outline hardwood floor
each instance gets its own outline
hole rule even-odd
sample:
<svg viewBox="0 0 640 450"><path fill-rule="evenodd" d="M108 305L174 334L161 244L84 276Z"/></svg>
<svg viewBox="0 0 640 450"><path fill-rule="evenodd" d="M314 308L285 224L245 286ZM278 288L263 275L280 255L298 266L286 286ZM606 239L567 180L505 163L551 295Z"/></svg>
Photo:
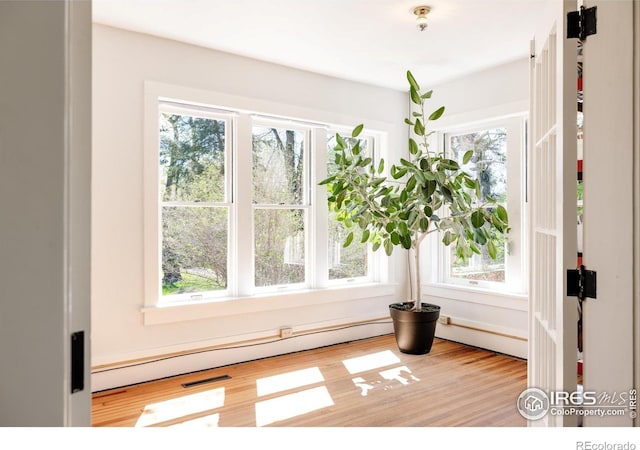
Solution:
<svg viewBox="0 0 640 450"><path fill-rule="evenodd" d="M260 427L265 426L296 427L351 427L498 426L519 427L527 425L516 409L516 398L526 388L527 374L526 361L438 339L428 355L407 355L398 351L393 336L390 335L218 368L94 394L92 408L93 427L176 426ZM216 381L183 388L183 384L219 377Z"/></svg>

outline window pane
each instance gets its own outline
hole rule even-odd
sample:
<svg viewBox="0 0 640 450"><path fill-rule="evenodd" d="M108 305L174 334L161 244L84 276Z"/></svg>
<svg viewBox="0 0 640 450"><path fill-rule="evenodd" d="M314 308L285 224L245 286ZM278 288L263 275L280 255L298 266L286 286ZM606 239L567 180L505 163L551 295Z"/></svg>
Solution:
<svg viewBox="0 0 640 450"><path fill-rule="evenodd" d="M225 121L182 115L160 113L160 192L162 201L204 201L213 202L225 200Z"/></svg>
<svg viewBox="0 0 640 450"><path fill-rule="evenodd" d="M329 212L329 279L333 280L366 276L368 272L367 243L361 243L362 234L362 230L356 226L349 230L340 222L335 219L335 212ZM343 247L346 238L350 231L354 231L354 240L347 249Z"/></svg>
<svg viewBox="0 0 640 450"><path fill-rule="evenodd" d="M305 279L305 250L304 211L297 209L256 209L254 213L255 221L255 285L259 287L298 283L303 283Z"/></svg>
<svg viewBox="0 0 640 450"><path fill-rule="evenodd" d="M336 280L350 278L368 276L368 248L367 243L361 243L362 234L362 230L356 226L348 230L344 224L336 219L336 213L333 211L329 211L328 254L329 280ZM344 137L345 141L354 144L359 140L363 155L370 155L369 142L367 139L356 139L349 137ZM336 144L335 133L329 133L327 140L327 148L329 155L333 155L333 150ZM334 173L335 169L335 162L330 156L327 161L327 174L330 175ZM346 237L352 230L354 233L354 238L349 247L345 248L343 246Z"/></svg>
<svg viewBox="0 0 640 450"><path fill-rule="evenodd" d="M496 128L487 130L450 137L450 148L456 160L462 165L463 156L467 151L473 150L473 158L463 167L479 179L481 187L481 193L483 202L488 195L506 207L507 177L506 159L507 155L507 133L505 128ZM505 282L505 271L504 267L506 242L503 236L501 240L502 245L497 246L498 255L495 260L491 259L486 249L482 249L482 255L475 255L465 263L456 260L455 246L451 246L451 276L459 278L499 282Z"/></svg>
<svg viewBox="0 0 640 450"><path fill-rule="evenodd" d="M304 194L304 148L305 132L267 127L253 127L253 202L257 204L288 205L301 204L305 203Z"/></svg>
<svg viewBox="0 0 640 450"><path fill-rule="evenodd" d="M227 285L227 254L228 212L227 208L185 207L162 207L162 270L163 274L162 285L163 295L204 292L225 289Z"/></svg>

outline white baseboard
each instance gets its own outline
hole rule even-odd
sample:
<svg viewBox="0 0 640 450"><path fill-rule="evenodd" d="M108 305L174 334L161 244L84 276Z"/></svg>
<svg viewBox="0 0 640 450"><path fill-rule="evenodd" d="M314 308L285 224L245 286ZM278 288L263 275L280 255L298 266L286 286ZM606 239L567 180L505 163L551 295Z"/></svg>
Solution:
<svg viewBox="0 0 640 450"><path fill-rule="evenodd" d="M97 367L93 370L91 378L91 391L96 392L213 368L300 351L393 333L392 324L386 321L357 324L357 326L349 325L343 328L334 325L336 329L324 329L320 332L316 331L298 331L290 338L278 339L250 344L235 345L230 342L225 346L200 350L195 349L181 354L158 355L156 359L149 359L137 362L133 361L127 364Z"/></svg>
<svg viewBox="0 0 640 450"><path fill-rule="evenodd" d="M452 323L449 325L438 323L436 330L436 337L461 343L468 345L485 349L524 359L527 359L528 353L528 344L526 338L519 335L521 333L510 333L506 330L502 329L496 329L488 324L472 323L468 321L452 318Z"/></svg>

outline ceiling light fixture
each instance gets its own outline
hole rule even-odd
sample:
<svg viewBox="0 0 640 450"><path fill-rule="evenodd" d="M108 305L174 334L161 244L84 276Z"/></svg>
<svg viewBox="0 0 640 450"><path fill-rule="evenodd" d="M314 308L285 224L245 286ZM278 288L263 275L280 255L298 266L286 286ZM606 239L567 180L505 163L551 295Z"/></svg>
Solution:
<svg viewBox="0 0 640 450"><path fill-rule="evenodd" d="M427 20L426 16L430 11L431 8L427 6L420 6L415 8L413 12L416 16L417 26L420 31L424 31L427 27Z"/></svg>

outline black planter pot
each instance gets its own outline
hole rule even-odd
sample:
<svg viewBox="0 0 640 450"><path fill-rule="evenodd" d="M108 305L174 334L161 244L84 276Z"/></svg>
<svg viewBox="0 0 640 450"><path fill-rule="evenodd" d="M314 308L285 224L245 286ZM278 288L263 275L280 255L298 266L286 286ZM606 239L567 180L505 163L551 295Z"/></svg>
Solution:
<svg viewBox="0 0 640 450"><path fill-rule="evenodd" d="M413 305L413 302L395 303L388 306L393 323L395 336L398 347L401 352L411 354L426 354L430 352L434 338L436 326L440 313L440 306L426 303L422 303L422 311L418 312L410 310Z"/></svg>

